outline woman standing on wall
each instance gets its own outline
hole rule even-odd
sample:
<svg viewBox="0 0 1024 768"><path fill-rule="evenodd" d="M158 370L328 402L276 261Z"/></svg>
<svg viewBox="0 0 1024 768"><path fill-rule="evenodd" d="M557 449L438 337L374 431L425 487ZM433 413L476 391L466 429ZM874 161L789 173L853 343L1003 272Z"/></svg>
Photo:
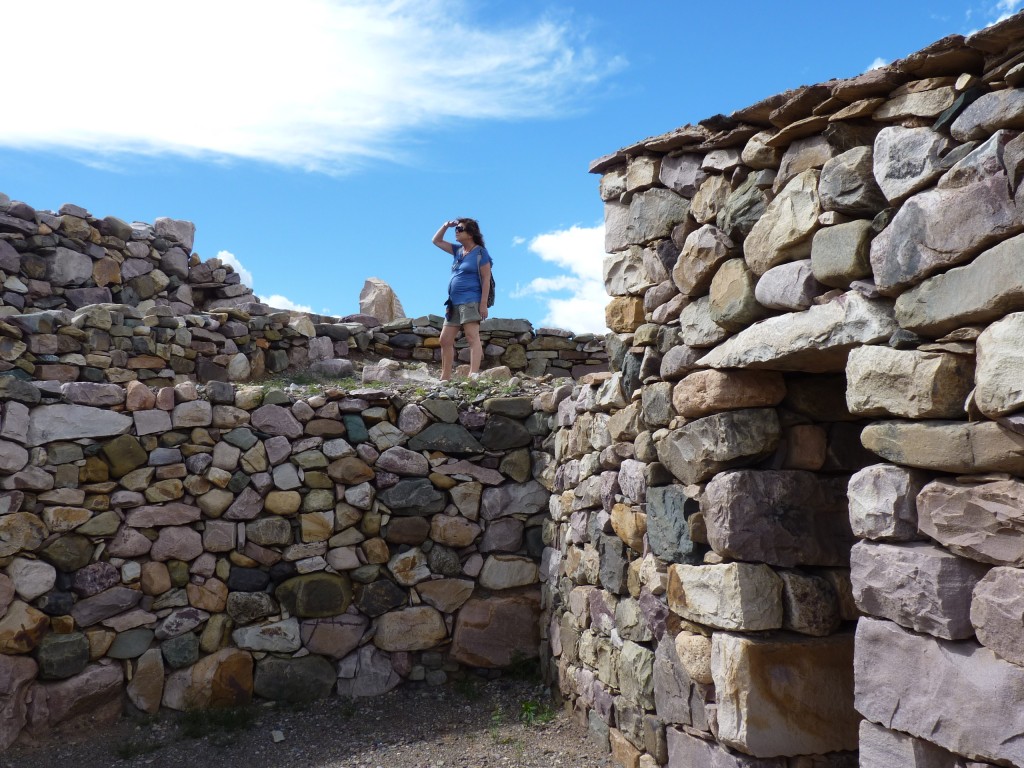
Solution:
<svg viewBox="0 0 1024 768"><path fill-rule="evenodd" d="M433 244L452 255L453 261L446 305L446 317L440 337L442 360L441 380L451 379L455 355L455 343L461 328L467 338L470 349L470 377L479 372L483 356L483 350L480 335L480 322L488 316L488 303L492 260L484 245L484 240L477 221L467 218L445 222L433 236ZM456 243L445 241L444 236L450 227L454 227Z"/></svg>

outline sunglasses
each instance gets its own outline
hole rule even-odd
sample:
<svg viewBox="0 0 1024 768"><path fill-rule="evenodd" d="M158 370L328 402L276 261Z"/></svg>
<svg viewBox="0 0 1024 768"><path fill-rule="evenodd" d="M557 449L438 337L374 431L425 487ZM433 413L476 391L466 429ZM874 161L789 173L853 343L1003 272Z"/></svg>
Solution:
<svg viewBox="0 0 1024 768"><path fill-rule="evenodd" d="M458 232L462 232L466 231L466 227L465 226L460 224L455 227L455 231Z"/></svg>

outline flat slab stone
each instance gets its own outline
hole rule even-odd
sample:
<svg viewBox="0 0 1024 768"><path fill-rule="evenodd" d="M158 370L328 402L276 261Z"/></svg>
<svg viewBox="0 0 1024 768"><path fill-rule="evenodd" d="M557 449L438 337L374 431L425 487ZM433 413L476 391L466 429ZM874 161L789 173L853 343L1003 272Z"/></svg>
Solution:
<svg viewBox="0 0 1024 768"><path fill-rule="evenodd" d="M494 488L487 488L482 491L480 515L485 520L494 520L514 514L532 515L547 508L550 494L537 480L531 480L525 483L510 483Z"/></svg>
<svg viewBox="0 0 1024 768"><path fill-rule="evenodd" d="M854 638L853 633L842 633L819 639L783 633L765 639L728 633L715 633L712 637L711 673L714 680L718 710L718 739L728 745L747 754L765 758L802 754L817 754L857 749L859 716L854 708L854 683L853 672Z"/></svg>
<svg viewBox="0 0 1024 768"><path fill-rule="evenodd" d="M970 638L974 633L970 615L970 602L965 599L987 572L988 567L978 562L959 557L929 542L913 542L897 545L864 541L856 544L851 551L851 577L854 597L860 610L868 614L892 620L909 629L952 640Z"/></svg>
<svg viewBox="0 0 1024 768"><path fill-rule="evenodd" d="M441 451L446 453L458 455L480 453L484 451L483 446L462 426L458 424L434 423L410 439L407 445L410 450L417 451L427 450L432 451Z"/></svg>
<svg viewBox="0 0 1024 768"><path fill-rule="evenodd" d="M284 620L263 625L243 627L235 630L232 634L232 640L238 648L251 651L262 651L274 653L293 653L301 647L300 625L296 618L290 618Z"/></svg>
<svg viewBox="0 0 1024 768"><path fill-rule="evenodd" d="M103 620L124 612L136 605L142 597L142 592L125 587L117 586L93 596L76 602L70 613L80 627L88 627Z"/></svg>
<svg viewBox="0 0 1024 768"><path fill-rule="evenodd" d="M923 281L898 297L895 303L895 314L900 326L916 333L937 336L967 324L987 322L1024 308L1024 272L1018 268L1024 255L1024 235L1016 235L983 252L968 264L954 268Z"/></svg>
<svg viewBox="0 0 1024 768"><path fill-rule="evenodd" d="M882 421L870 424L860 433L863 446L889 461L903 465L952 473L1006 472L1024 476L1024 436L1005 429L995 422Z"/></svg>
<svg viewBox="0 0 1024 768"><path fill-rule="evenodd" d="M714 368L755 368L785 371L825 372L843 370L850 348L886 341L897 328L891 303L883 300L870 300L855 292L849 292L828 303L812 307L803 312L784 314L758 322L723 342L698 361L699 365Z"/></svg>
<svg viewBox="0 0 1024 768"><path fill-rule="evenodd" d="M125 414L94 407L68 404L41 405L32 409L30 416L27 445L36 446L55 441L69 441L87 438L98 438L111 437L127 433L133 423L132 417Z"/></svg>
<svg viewBox="0 0 1024 768"><path fill-rule="evenodd" d="M847 482L845 478L826 478L807 471L793 470L737 470L719 474L708 483L702 508L707 526L708 542L716 552L728 558L789 567L797 565L846 566L850 547L854 540L849 521L846 496Z"/></svg>
<svg viewBox="0 0 1024 768"><path fill-rule="evenodd" d="M928 740L946 749L974 760L1007 762L1018 765L1024 763L1024 741L1019 737L1024 731L1024 669L1000 658L990 650L971 641L952 642L908 631L891 622L863 617L858 623L854 664L857 710L868 719L885 727Z"/></svg>

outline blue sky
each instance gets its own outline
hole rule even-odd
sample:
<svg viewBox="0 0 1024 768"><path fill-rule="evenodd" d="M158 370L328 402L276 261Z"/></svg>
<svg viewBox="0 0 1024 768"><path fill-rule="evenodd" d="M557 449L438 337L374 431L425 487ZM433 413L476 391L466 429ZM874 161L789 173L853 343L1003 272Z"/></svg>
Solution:
<svg viewBox="0 0 1024 768"><path fill-rule="evenodd" d="M95 215L147 221L163 215L196 222L196 250L205 258L224 254L271 304L334 314L356 313L363 280L373 275L391 283L410 316L441 311L449 274L446 255L429 243L440 222L455 216L478 218L494 261L498 292L494 314L582 331L602 329L602 207L588 161L644 137L739 108L791 87L855 74L906 55L950 33L969 33L1019 9L1024 0L867 0L857 3L648 0L578 0L574 2L435 0L175 0L48 0L44 14L31 2L4 9L5 59L10 63L0 135L0 192L44 210L75 202Z"/></svg>

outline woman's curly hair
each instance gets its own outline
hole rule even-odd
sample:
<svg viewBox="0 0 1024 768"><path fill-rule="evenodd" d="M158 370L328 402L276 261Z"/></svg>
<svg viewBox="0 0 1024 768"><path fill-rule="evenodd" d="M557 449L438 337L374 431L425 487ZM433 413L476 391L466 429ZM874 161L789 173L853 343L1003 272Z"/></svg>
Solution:
<svg viewBox="0 0 1024 768"><path fill-rule="evenodd" d="M457 220L458 224L463 225L476 244L482 247L485 247L484 239L480 231L479 223L475 220L470 218L461 218Z"/></svg>

